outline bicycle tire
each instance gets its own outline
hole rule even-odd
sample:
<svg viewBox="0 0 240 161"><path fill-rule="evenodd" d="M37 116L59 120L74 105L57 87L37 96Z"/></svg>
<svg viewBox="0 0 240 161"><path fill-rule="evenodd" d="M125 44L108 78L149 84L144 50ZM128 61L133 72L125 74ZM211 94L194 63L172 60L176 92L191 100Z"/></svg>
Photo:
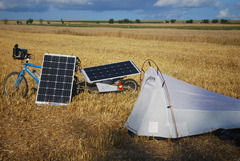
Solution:
<svg viewBox="0 0 240 161"><path fill-rule="evenodd" d="M19 96L23 97L23 98L27 96L28 90L28 84L26 79L23 74L22 77L21 75L22 79L21 82L19 86L20 87L14 87L14 85L16 82L20 73L18 72L14 72L10 73L5 79L4 82L4 91L7 97L8 96L10 98L19 97Z"/></svg>
<svg viewBox="0 0 240 161"><path fill-rule="evenodd" d="M133 79L127 79L123 81L123 92L127 92L125 91L130 92L134 92L138 90L138 83Z"/></svg>

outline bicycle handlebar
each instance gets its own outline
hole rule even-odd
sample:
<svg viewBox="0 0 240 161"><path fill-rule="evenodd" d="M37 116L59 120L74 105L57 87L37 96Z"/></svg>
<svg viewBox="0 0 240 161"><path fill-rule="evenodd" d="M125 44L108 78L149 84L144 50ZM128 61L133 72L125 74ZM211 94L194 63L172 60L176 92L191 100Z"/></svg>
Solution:
<svg viewBox="0 0 240 161"><path fill-rule="evenodd" d="M31 59L35 57L30 55L32 54L28 53L27 52L25 60L26 59Z"/></svg>

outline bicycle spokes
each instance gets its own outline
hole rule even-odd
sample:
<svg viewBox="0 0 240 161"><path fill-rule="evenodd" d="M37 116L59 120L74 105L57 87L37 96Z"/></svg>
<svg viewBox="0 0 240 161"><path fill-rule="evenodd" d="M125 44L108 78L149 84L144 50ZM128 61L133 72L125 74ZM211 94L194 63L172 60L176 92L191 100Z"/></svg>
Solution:
<svg viewBox="0 0 240 161"><path fill-rule="evenodd" d="M4 88L6 89L4 89L7 96L12 99L23 97L27 96L26 95L27 88L27 84L26 79L22 75L19 79L18 76L19 78L19 73L14 72L10 74L9 74L6 79L4 83L5 83L5 87Z"/></svg>

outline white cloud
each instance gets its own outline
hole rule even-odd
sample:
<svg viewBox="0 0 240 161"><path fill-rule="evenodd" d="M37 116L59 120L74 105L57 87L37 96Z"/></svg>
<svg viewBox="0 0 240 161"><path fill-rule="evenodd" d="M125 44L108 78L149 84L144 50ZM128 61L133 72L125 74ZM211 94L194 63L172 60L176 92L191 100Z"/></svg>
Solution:
<svg viewBox="0 0 240 161"><path fill-rule="evenodd" d="M162 7L166 6L177 7L200 7L205 5L209 5L213 3L214 0L159 0L153 5L155 6Z"/></svg>
<svg viewBox="0 0 240 161"><path fill-rule="evenodd" d="M181 5L181 6L190 7L196 7L200 6L203 1L199 0L182 0Z"/></svg>
<svg viewBox="0 0 240 161"><path fill-rule="evenodd" d="M178 4L180 2L177 0L159 0L153 5L156 6L162 7L165 6L170 6Z"/></svg>
<svg viewBox="0 0 240 161"><path fill-rule="evenodd" d="M0 2L0 9L5 9L5 6L3 2Z"/></svg>
<svg viewBox="0 0 240 161"><path fill-rule="evenodd" d="M43 6L61 6L74 5L78 6L87 5L91 5L94 3L90 2L93 0L20 0L0 0L0 10L17 9L15 10L19 9L24 11L24 10L33 8L33 10L34 10Z"/></svg>
<svg viewBox="0 0 240 161"><path fill-rule="evenodd" d="M88 0L46 0L47 2L59 4L73 4L82 5L87 4L91 4L93 3Z"/></svg>
<svg viewBox="0 0 240 161"><path fill-rule="evenodd" d="M229 9L227 8L228 9L220 10L220 11L218 16L216 17L223 18L229 17Z"/></svg>
<svg viewBox="0 0 240 161"><path fill-rule="evenodd" d="M1 0L0 3L0 10L4 10L16 8L26 7L24 8L31 7L34 5L37 5L42 2L44 1L42 0L23 0L20 2L17 0Z"/></svg>
<svg viewBox="0 0 240 161"><path fill-rule="evenodd" d="M13 8L17 6L17 2L14 1L10 2L6 1L8 0L2 0L0 3L0 9L5 10L5 9L9 9Z"/></svg>
<svg viewBox="0 0 240 161"><path fill-rule="evenodd" d="M167 12L166 13L164 17L166 17L166 19L182 19L186 13L186 11L178 10L171 10Z"/></svg>

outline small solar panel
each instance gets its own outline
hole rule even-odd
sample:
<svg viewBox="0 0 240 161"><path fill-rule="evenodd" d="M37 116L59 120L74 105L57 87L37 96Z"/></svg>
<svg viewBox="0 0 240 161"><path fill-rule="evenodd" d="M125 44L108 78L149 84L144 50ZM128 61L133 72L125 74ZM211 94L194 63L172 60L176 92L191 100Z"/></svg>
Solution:
<svg viewBox="0 0 240 161"><path fill-rule="evenodd" d="M72 90L73 82L75 67L76 57L74 56L63 55L53 54L45 54L43 60L42 70L40 78L39 86L37 94L36 103L36 104L40 105L42 104L67 105L70 101L71 103Z"/></svg>
<svg viewBox="0 0 240 161"><path fill-rule="evenodd" d="M137 74L141 73L140 72L140 71L133 61L123 61L125 62L120 62L116 63L103 65L99 66L84 68L81 71L84 77L87 82L92 83L106 80L111 79L120 78L126 76Z"/></svg>

